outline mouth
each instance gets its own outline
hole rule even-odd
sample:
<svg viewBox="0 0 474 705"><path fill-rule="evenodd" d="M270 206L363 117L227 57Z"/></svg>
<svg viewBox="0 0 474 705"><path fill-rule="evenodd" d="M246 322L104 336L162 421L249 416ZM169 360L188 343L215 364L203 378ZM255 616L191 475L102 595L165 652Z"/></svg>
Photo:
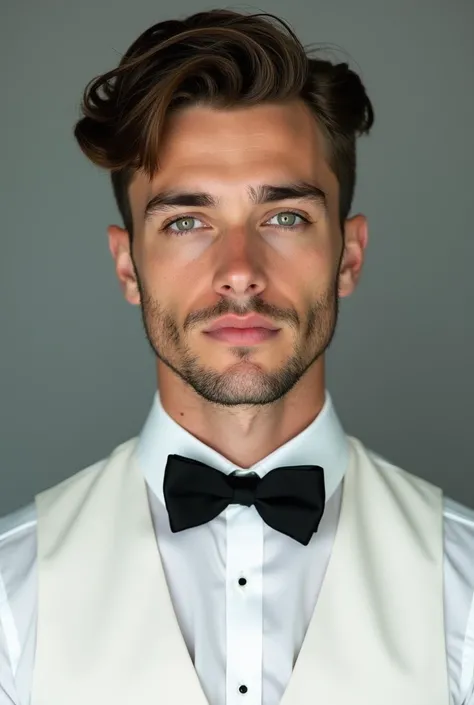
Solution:
<svg viewBox="0 0 474 705"><path fill-rule="evenodd" d="M273 339L279 334L280 329L272 329L260 327L237 328L233 327L223 327L215 330L205 332L206 335L218 341L235 345L253 345Z"/></svg>

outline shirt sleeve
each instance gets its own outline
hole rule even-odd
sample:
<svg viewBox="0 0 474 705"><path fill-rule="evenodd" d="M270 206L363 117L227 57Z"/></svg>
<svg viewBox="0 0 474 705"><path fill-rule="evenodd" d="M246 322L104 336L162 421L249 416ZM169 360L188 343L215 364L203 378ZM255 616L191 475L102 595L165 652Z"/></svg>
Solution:
<svg viewBox="0 0 474 705"><path fill-rule="evenodd" d="M20 705L16 690L15 682L12 670L5 636L0 617L0 705ZM0 614L2 609L0 605Z"/></svg>
<svg viewBox="0 0 474 705"><path fill-rule="evenodd" d="M468 695L466 700L464 700L462 705L474 705L474 680L471 685L470 694L471 695ZM2 705L1 701L0 700L0 705Z"/></svg>
<svg viewBox="0 0 474 705"><path fill-rule="evenodd" d="M461 685L462 691L466 693L465 699L462 701L462 705L474 705L474 597L473 595L464 643L463 656L462 681Z"/></svg>
<svg viewBox="0 0 474 705"><path fill-rule="evenodd" d="M0 705L23 705L27 699L19 686L17 680L19 665L25 653L29 653L27 647L32 640L29 636L29 624L32 620L31 615L35 607L35 576L33 568L36 555L36 541L34 503L0 518Z"/></svg>

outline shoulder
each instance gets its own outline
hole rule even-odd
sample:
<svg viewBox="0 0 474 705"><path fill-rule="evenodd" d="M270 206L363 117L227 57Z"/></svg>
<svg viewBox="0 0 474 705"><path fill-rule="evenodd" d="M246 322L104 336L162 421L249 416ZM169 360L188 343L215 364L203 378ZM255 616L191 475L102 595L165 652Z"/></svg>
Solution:
<svg viewBox="0 0 474 705"><path fill-rule="evenodd" d="M13 563L20 564L31 559L31 551L36 552L36 533L38 513L38 500L42 498L42 504L44 508L46 498L53 498L61 494L64 489L71 487L83 488L85 493L93 483L95 478L100 476L102 470L109 465L111 460L126 457L135 447L137 438L135 437L120 444L112 450L108 456L82 469L55 485L41 492L28 504L0 518L0 590L1 584L2 572L9 572Z"/></svg>
<svg viewBox="0 0 474 705"><path fill-rule="evenodd" d="M72 514L81 507L107 472L112 471L119 465L127 464L136 447L138 437L133 437L115 447L107 456L84 468L55 485L38 493L35 498L36 509L40 517L45 517L50 513L53 507L60 508L61 513Z"/></svg>
<svg viewBox="0 0 474 705"><path fill-rule="evenodd" d="M474 509L455 500L445 494L442 488L427 480L390 462L380 454L365 446L358 440L354 439L356 446L378 469L387 480L394 476L404 478L410 486L415 487L418 494L430 496L434 493L442 497L444 554L446 573L450 589L459 594L462 585L463 601L470 600L472 607L471 611L472 631L474 635Z"/></svg>
<svg viewBox="0 0 474 705"><path fill-rule="evenodd" d="M395 475L402 476L411 483L415 484L419 488L433 488L443 495L443 515L445 527L452 533L456 533L461 537L465 538L468 543L470 542L474 551L474 509L455 500L447 496L440 487L416 474L400 467L391 462L379 453L366 446L357 438L350 437L350 439L357 450L361 453L386 476Z"/></svg>
<svg viewBox="0 0 474 705"><path fill-rule="evenodd" d="M412 510L416 511L416 501L421 511L423 505L436 507L439 512L439 505L442 500L443 492L441 487L413 472L409 471L390 461L382 454L367 446L357 438L349 436L349 440L359 460L360 467L374 468L377 477L390 491L393 496L397 497L401 507L408 500L407 493L412 504Z"/></svg>

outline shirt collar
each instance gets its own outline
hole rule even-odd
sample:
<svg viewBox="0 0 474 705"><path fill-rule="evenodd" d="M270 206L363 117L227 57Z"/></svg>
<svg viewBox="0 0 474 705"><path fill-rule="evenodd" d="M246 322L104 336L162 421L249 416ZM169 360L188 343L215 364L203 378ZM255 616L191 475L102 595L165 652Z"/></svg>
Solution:
<svg viewBox="0 0 474 705"><path fill-rule="evenodd" d="M324 406L313 422L297 435L249 468L245 469L238 467L222 455L199 440L173 420L163 408L158 391L154 395L152 406L138 439L137 450L137 458L147 483L158 499L164 504L163 481L168 455L178 454L209 465L226 474L236 471L247 472L255 472L261 477L274 468L283 466L312 464L322 466L324 470L326 501L332 496L342 480L346 470L349 458L349 442L335 411L331 396L326 389Z"/></svg>

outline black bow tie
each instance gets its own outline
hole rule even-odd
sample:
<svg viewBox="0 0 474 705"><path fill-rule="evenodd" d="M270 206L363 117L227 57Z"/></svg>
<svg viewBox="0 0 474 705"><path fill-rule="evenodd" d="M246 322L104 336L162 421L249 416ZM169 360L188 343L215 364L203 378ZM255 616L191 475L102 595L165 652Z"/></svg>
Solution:
<svg viewBox="0 0 474 705"><path fill-rule="evenodd" d="M271 527L305 545L309 543L311 537L317 530L324 511L325 499L324 471L320 466L310 465L279 467L269 472L262 478L255 474L245 476L227 475L201 462L178 455L168 455L163 484L165 502L169 516L171 531L176 532L210 522L231 504L254 505L263 520Z"/></svg>

